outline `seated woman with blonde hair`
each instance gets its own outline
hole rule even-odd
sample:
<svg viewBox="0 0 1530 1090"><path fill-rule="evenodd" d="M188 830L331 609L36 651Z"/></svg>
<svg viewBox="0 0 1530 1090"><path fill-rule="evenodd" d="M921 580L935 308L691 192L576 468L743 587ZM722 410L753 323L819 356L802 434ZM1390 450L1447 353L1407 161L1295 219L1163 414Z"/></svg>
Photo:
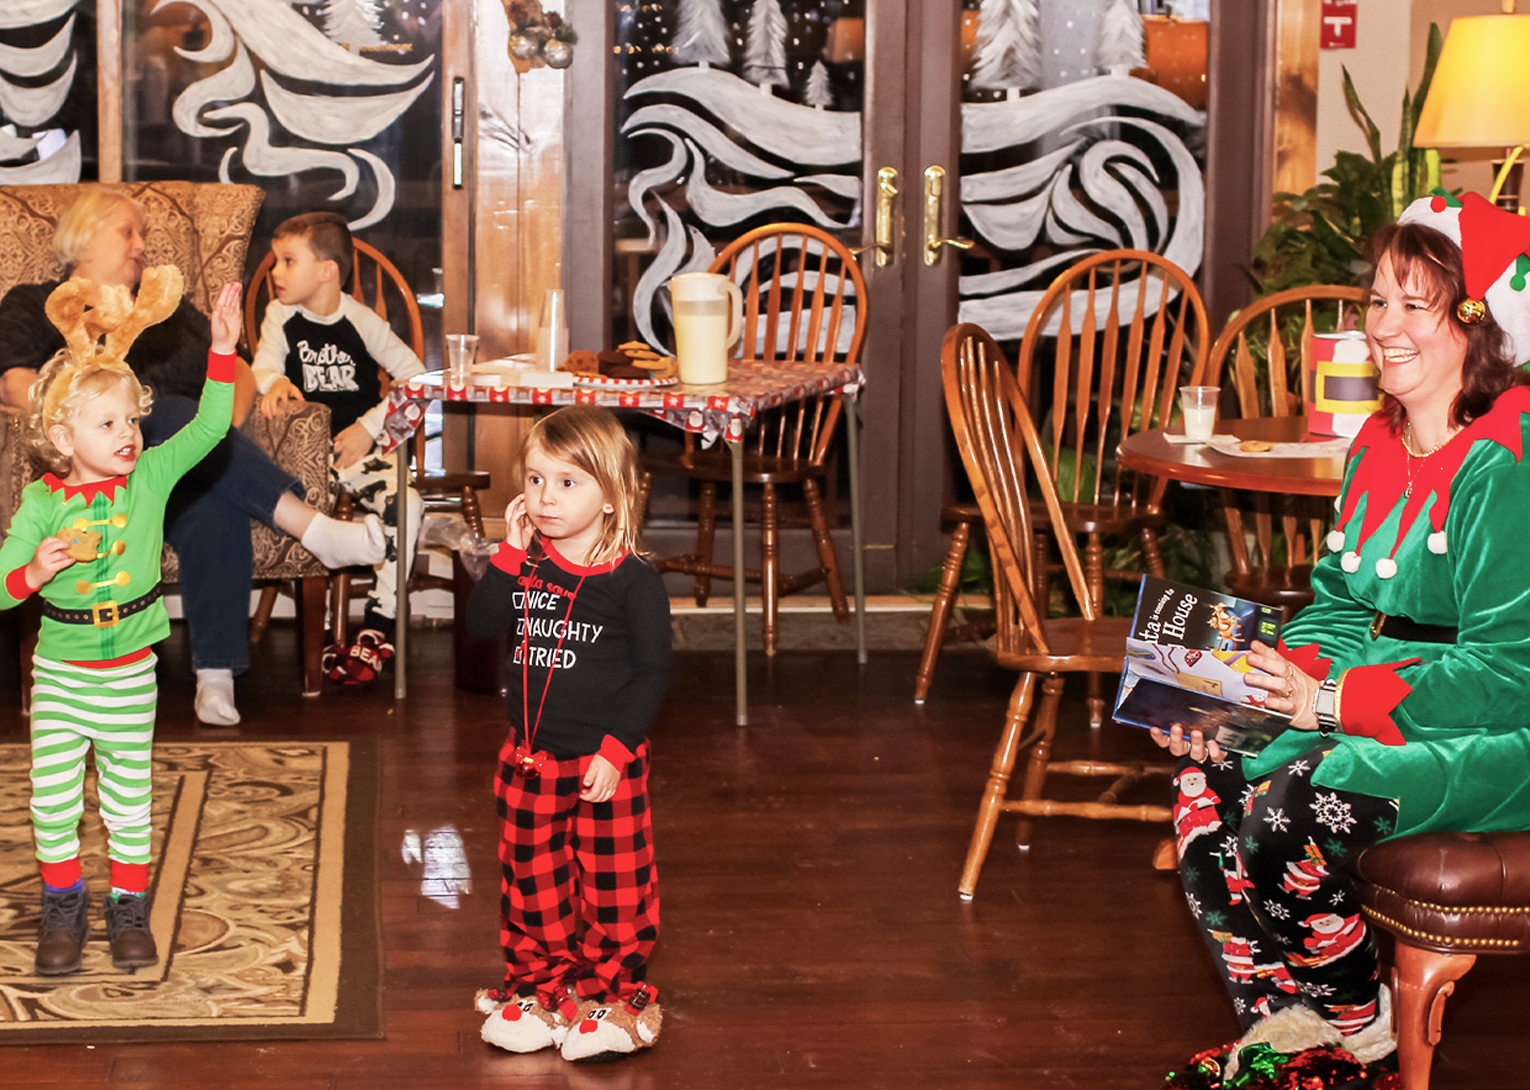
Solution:
<svg viewBox="0 0 1530 1090"><path fill-rule="evenodd" d="M193 664L197 677L196 715L204 723L229 726L238 722L232 678L248 669L248 619L253 560L249 521L252 517L297 539L328 567L378 563L385 552L382 528L375 515L360 523L339 522L307 505L300 481L274 463L236 427L176 486L166 513L165 537L180 558L182 607L190 627ZM136 292L144 264L144 213L140 204L124 192L92 185L61 215L53 245L68 274L101 287L123 285ZM192 419L204 378L211 335L210 320L184 299L171 317L144 332L126 356L136 376L154 391L153 411L141 421L146 446L152 447L169 438ZM44 314L44 303L58 283L16 285L0 301L0 402L17 407L28 406L30 388L43 364L65 345L62 336ZM241 361L234 417L236 425L249 410L254 390L247 365Z"/></svg>

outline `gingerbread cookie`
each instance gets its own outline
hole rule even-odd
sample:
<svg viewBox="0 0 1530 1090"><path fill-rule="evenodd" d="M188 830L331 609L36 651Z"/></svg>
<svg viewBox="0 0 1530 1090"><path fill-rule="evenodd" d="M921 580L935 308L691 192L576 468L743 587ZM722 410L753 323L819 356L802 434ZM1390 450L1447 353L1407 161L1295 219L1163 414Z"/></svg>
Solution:
<svg viewBox="0 0 1530 1090"><path fill-rule="evenodd" d="M82 563L97 560L97 549L102 539L102 532L91 530L81 530L67 527L58 531L54 536L70 544L67 554L74 560Z"/></svg>
<svg viewBox="0 0 1530 1090"><path fill-rule="evenodd" d="M1253 439L1244 440L1239 443L1239 450L1248 453L1258 453L1267 452L1273 449L1273 443L1268 441Z"/></svg>

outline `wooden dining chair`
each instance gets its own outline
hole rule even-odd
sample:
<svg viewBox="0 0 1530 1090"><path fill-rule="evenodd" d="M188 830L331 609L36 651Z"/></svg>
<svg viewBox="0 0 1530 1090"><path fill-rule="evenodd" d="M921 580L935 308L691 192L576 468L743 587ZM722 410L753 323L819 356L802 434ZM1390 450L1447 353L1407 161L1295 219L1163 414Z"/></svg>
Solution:
<svg viewBox="0 0 1530 1090"><path fill-rule="evenodd" d="M744 355L759 361L858 364L867 321L865 284L853 254L833 236L815 227L798 224L773 224L754 229L725 247L709 268L739 284L744 298ZM745 512L762 526L760 568L745 570L744 579L761 584L764 647L771 656L777 649L779 597L824 581L838 622L848 623L849 609L820 484L828 477L841 406L837 392L808 398L760 414L745 441L743 481L763 488L760 506L747 505ZM713 579L733 580L734 568L714 560L715 530L719 512L718 484L732 480L731 457L723 442L703 450L688 432L681 451L645 455L644 468L652 475L681 477L699 481L698 530L694 552L656 559L658 569L694 575L696 605L705 606ZM787 485L801 488L803 514L795 520L810 526L817 550L818 566L802 573L780 573L780 528L788 522L778 491Z"/></svg>
<svg viewBox="0 0 1530 1090"><path fill-rule="evenodd" d="M353 297L386 320L401 314L409 347L423 362L425 355L423 324L414 292L404 276L389 259L369 243L355 239L350 291ZM478 496L491 486L490 474L475 470L432 474L425 469L425 428L421 426L414 431L411 450L400 454L413 459L412 484L424 502L425 511L461 514L482 535L482 519ZM349 601L364 594L376 576L369 568L335 570L330 577L330 605L333 642L344 644L348 637ZM245 332L252 356L258 348L259 334L267 303L275 296L270 276L275 255L268 254L257 268L245 297ZM267 624L280 587L270 583L264 588L251 625L252 641L258 642ZM408 590L452 589L453 580L415 569L409 577ZM336 497L335 518L350 519L355 511L352 497L342 489ZM390 377L383 373L383 383L386 390Z"/></svg>
<svg viewBox="0 0 1530 1090"><path fill-rule="evenodd" d="M1367 293L1359 287L1315 285L1280 292L1254 302L1235 315L1213 345L1199 384L1220 385L1229 378L1236 393L1236 409L1241 418L1298 416L1307 402L1313 338L1320 325L1327 331L1349 328L1360 313ZM1223 488L1219 491L1233 565L1223 583L1236 596L1284 608L1288 618L1313 600L1310 576L1330 513L1328 504L1319 498L1267 493L1241 492ZM1264 334L1266 360L1258 362L1248 343L1251 330ZM1285 346L1292 342L1299 347L1293 361ZM1298 366L1299 380L1293 384L1289 367Z"/></svg>
<svg viewBox="0 0 1530 1090"><path fill-rule="evenodd" d="M1050 453L1047 464L1060 495L1067 531L1085 538L1084 568L1095 606L1102 605L1106 580L1140 580L1142 570L1104 567L1104 541L1111 536L1137 539L1142 551L1142 569L1161 576L1163 565L1158 538L1165 521L1161 506L1166 481L1121 470L1114 460L1115 445L1126 435L1167 423L1177 412L1178 388L1203 369L1211 340L1204 304L1189 275L1162 256L1144 251L1114 250L1093 254L1062 271L1043 294L1028 322L1017 363L1019 384L1032 404L1051 408L1039 414ZM941 645L956 638L948 626L952 599L944 584L936 597L916 687L916 701L924 699ZM1054 525L1044 509L1032 511L1036 535L1031 545L1040 561L1049 556ZM1099 678L1090 676L1089 703L1092 725L1104 721ZM1050 571L1058 566L1039 561L1034 567L1036 600L1046 601ZM942 520L971 527L954 508ZM953 533L947 566L962 546Z"/></svg>
<svg viewBox="0 0 1530 1090"><path fill-rule="evenodd" d="M1119 795L1146 775L1173 771L1170 764L1052 760L1052 751L1064 673L1121 671L1131 619L1100 616L1071 534L1057 535L1061 564L1081 615L1049 619L1045 600L1035 596L1034 508L1044 511L1053 525L1065 525L1065 506L1055 487L1043 445L1013 371L996 343L978 326L963 323L948 331L942 347L942 380L950 422L982 516L995 564L995 601L998 625L992 647L996 662L1021 673L1009 702L959 885L961 897L971 899L1001 811L1021 814L1016 843L1023 850L1029 846L1034 817L1047 815L1169 821L1168 806L1119 804ZM1048 775L1110 776L1113 780L1095 802L1073 802L1042 797ZM1009 798L1010 777L1021 750L1028 752L1021 796Z"/></svg>

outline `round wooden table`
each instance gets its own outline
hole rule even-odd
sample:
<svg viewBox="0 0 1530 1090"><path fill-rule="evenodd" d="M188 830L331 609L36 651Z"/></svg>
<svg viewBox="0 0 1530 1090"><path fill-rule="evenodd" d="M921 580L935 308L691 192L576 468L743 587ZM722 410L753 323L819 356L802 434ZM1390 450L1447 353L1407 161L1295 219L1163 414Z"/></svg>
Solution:
<svg viewBox="0 0 1530 1090"><path fill-rule="evenodd" d="M1172 443L1165 438L1165 429L1152 429L1129 436L1117 447L1121 466L1143 473L1203 485L1251 491L1333 497L1339 494L1344 472L1344 457L1269 458L1223 455L1208 445ZM1296 442L1307 438L1304 416L1243 419L1218 421L1217 434L1232 434L1241 439L1259 439L1274 442Z"/></svg>

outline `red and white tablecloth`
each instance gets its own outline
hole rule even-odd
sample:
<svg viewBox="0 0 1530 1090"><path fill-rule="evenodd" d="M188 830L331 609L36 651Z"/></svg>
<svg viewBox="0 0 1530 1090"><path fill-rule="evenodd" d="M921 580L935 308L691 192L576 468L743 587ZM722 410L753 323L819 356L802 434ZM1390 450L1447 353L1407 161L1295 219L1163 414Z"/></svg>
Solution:
<svg viewBox="0 0 1530 1090"><path fill-rule="evenodd" d="M686 431L700 434L708 445L719 436L739 441L760 411L823 393L857 392L865 380L860 368L839 363L767 362L731 360L727 383L709 386L676 386L657 388L581 388L545 389L484 383L452 389L438 372L393 387L385 429L388 450L405 440L418 426L430 401L545 406L592 404L640 410Z"/></svg>

